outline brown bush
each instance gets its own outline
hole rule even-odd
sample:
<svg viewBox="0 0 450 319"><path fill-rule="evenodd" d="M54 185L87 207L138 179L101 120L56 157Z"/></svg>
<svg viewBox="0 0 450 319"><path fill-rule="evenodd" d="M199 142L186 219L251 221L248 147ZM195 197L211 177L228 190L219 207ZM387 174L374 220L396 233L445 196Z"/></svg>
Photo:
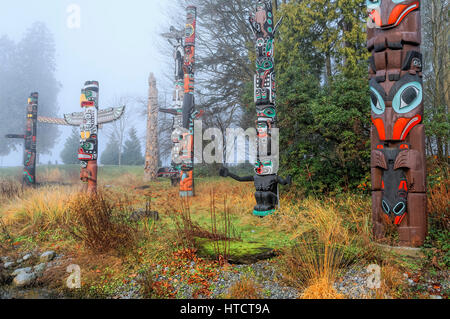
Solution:
<svg viewBox="0 0 450 319"><path fill-rule="evenodd" d="M263 288L253 280L247 277L243 277L237 282L233 284L230 288L226 297L229 299L261 299L262 297L261 289Z"/></svg>
<svg viewBox="0 0 450 319"><path fill-rule="evenodd" d="M68 231L76 238L81 240L88 248L97 253L107 252L113 249L128 248L136 243L136 239L137 230L128 220L126 209L123 205L119 205L119 208L115 209L113 201L106 199L104 193L100 192L93 195L84 194L80 194L74 197L68 204L68 208L71 213L71 220L69 224Z"/></svg>
<svg viewBox="0 0 450 319"><path fill-rule="evenodd" d="M449 192L450 188L450 179L445 179L438 183L437 183L429 189L427 202L429 215L435 225L442 229L449 229L450 222L449 218L450 196Z"/></svg>

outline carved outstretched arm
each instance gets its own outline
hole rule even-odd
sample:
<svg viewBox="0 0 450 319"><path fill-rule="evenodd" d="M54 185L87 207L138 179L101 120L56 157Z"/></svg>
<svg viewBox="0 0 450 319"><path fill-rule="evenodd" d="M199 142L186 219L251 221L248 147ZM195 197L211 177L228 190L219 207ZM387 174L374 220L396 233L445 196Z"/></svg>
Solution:
<svg viewBox="0 0 450 319"><path fill-rule="evenodd" d="M252 176L245 176L241 177L230 172L229 171L227 168L223 167L220 170L219 175L223 177L230 177L237 181L242 182L249 182L254 181L254 177Z"/></svg>
<svg viewBox="0 0 450 319"><path fill-rule="evenodd" d="M277 175L278 181L278 183L284 185L291 185L292 183L292 178L290 175L288 176L284 179L282 177L278 176Z"/></svg>

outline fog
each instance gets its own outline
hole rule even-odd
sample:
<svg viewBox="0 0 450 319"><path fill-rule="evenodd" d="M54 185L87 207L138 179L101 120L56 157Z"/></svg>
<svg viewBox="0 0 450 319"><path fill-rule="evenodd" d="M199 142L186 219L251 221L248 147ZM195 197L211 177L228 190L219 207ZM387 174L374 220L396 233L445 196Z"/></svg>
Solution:
<svg viewBox="0 0 450 319"><path fill-rule="evenodd" d="M86 80L96 80L100 82L100 108L110 107L120 96L142 97L146 98L148 89L148 77L150 72L154 73L158 81L158 87L163 93L167 73L173 71L167 69L170 57L161 55L159 48L162 40L159 34L168 28L166 15L169 0L94 0L17 0L13 1L2 1L0 8L0 37L5 35L16 42L20 40L27 29L36 21L43 22L54 36L56 48L57 79L62 85L58 98L59 110L58 114L77 112L81 111L79 103L80 90ZM62 163L59 154L67 137L71 131L71 127L60 127L60 135L55 137L58 143L52 150L52 155L42 155L39 160L43 165L49 161ZM18 143L18 148L5 157L0 157L0 166L22 166L23 147ZM144 136L145 118L137 116L134 121L140 136ZM99 156L107 143L104 128L99 135ZM73 22L73 8L80 9L80 26ZM24 109L28 95L23 97Z"/></svg>

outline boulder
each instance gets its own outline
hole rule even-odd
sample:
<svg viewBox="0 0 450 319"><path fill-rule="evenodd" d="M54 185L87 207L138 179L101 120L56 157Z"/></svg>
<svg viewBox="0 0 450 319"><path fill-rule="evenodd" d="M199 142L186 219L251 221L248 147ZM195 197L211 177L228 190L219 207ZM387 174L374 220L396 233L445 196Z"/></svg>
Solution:
<svg viewBox="0 0 450 319"><path fill-rule="evenodd" d="M41 263L33 267L33 271L39 276L41 276L44 272L47 266L46 263Z"/></svg>
<svg viewBox="0 0 450 319"><path fill-rule="evenodd" d="M14 276L16 276L23 272L27 273L31 273L32 272L32 268L31 267L28 267L24 268L19 268L14 271L11 275Z"/></svg>
<svg viewBox="0 0 450 319"><path fill-rule="evenodd" d="M13 267L15 264L15 262L11 261L10 263L9 261L4 263L4 267L5 269L9 269Z"/></svg>
<svg viewBox="0 0 450 319"><path fill-rule="evenodd" d="M13 280L13 285L16 287L24 287L29 286L33 284L37 277L35 273L31 272L31 273L24 272L20 272Z"/></svg>
<svg viewBox="0 0 450 319"><path fill-rule="evenodd" d="M46 251L40 255L40 262L42 263L51 261L56 257L56 253L53 251Z"/></svg>

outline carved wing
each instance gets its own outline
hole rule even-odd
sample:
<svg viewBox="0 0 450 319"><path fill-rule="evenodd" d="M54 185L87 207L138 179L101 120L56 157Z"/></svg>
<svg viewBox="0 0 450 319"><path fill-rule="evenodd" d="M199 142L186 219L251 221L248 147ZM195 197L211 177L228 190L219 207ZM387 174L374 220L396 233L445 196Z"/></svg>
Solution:
<svg viewBox="0 0 450 319"><path fill-rule="evenodd" d="M79 125L83 124L84 117L84 113L82 112L75 112L77 113L65 114L64 115L64 120L65 120L67 124L65 125L77 126L81 126Z"/></svg>
<svg viewBox="0 0 450 319"><path fill-rule="evenodd" d="M48 124L63 125L67 126L71 124L67 123L65 119L61 118L46 117L42 116L38 116L38 122Z"/></svg>
<svg viewBox="0 0 450 319"><path fill-rule="evenodd" d="M125 106L111 108L99 110L98 115L98 124L103 124L112 122L117 120L123 115L125 110Z"/></svg>

